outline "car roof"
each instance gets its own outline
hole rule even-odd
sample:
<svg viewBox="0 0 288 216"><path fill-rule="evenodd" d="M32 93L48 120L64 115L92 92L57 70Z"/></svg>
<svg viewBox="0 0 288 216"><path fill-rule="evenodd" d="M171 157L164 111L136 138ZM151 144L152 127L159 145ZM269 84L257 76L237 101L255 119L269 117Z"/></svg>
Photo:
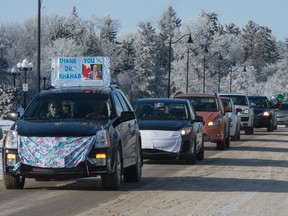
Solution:
<svg viewBox="0 0 288 216"><path fill-rule="evenodd" d="M180 93L174 96L177 98L184 97L217 97L217 94L213 93Z"/></svg>
<svg viewBox="0 0 288 216"><path fill-rule="evenodd" d="M69 87L53 88L46 90L41 91L41 92L38 94L42 96L45 95L52 94L69 93L90 93L88 92L95 93L100 93L106 95L108 95L111 91L115 89L120 90L118 87L111 86L109 87L94 87L88 86L90 87L80 86L82 87L78 86L80 87Z"/></svg>
<svg viewBox="0 0 288 216"><path fill-rule="evenodd" d="M248 95L248 98L269 98L267 96L261 95Z"/></svg>
<svg viewBox="0 0 288 216"><path fill-rule="evenodd" d="M160 102L158 101L164 102L168 102L181 103L185 103L189 102L188 100L183 98L184 99L177 98L179 99L175 98L139 98L141 99L137 99L133 102Z"/></svg>
<svg viewBox="0 0 288 216"><path fill-rule="evenodd" d="M240 93L232 92L234 93L230 92L222 92L217 94L221 96L224 95L235 95L238 96L236 95L248 96L244 93Z"/></svg>

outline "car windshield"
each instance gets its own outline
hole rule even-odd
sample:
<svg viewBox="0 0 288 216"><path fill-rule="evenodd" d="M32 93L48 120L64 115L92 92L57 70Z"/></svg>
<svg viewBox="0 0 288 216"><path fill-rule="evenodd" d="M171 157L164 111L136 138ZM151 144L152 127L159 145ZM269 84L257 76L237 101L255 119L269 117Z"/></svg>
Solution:
<svg viewBox="0 0 288 216"><path fill-rule="evenodd" d="M231 98L234 104L234 105L247 106L248 106L248 102L245 96L239 95L222 95L220 96L227 97Z"/></svg>
<svg viewBox="0 0 288 216"><path fill-rule="evenodd" d="M76 93L70 94L65 93L61 94L57 94L41 96L37 97L28 108L24 114L23 119L37 120L39 119L43 120L62 119L106 119L111 117L111 106L109 98L105 95L91 94L74 94Z"/></svg>
<svg viewBox="0 0 288 216"><path fill-rule="evenodd" d="M141 119L150 120L156 120L154 119L161 120L187 120L189 116L188 111L187 105L183 103L166 102L156 101L158 102L152 101L154 102L148 101L137 101L133 103L133 107L135 111L137 118Z"/></svg>
<svg viewBox="0 0 288 216"><path fill-rule="evenodd" d="M190 100L196 112L197 111L211 112L215 112L219 111L218 102L217 104L217 99L214 97L190 97L186 99L188 99Z"/></svg>
<svg viewBox="0 0 288 216"><path fill-rule="evenodd" d="M253 105L259 108L269 108L268 100L267 100L264 98L253 97L249 97L249 102L250 100L251 105Z"/></svg>

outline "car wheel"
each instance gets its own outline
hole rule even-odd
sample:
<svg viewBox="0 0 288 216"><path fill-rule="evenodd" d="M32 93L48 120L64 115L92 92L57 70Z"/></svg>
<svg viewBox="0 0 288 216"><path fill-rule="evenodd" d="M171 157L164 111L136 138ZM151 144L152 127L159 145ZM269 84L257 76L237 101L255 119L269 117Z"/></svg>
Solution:
<svg viewBox="0 0 288 216"><path fill-rule="evenodd" d="M268 133L269 132L273 132L274 130L274 126L272 122L271 122L269 126L267 128Z"/></svg>
<svg viewBox="0 0 288 216"><path fill-rule="evenodd" d="M104 189L109 190L117 190L120 188L121 178L122 165L121 161L120 152L119 148L118 148L116 153L115 164L114 172L113 173L109 173L103 174L101 176L102 186L103 184Z"/></svg>
<svg viewBox="0 0 288 216"><path fill-rule="evenodd" d="M186 155L184 159L186 164L191 164L191 165L196 163L196 138L194 138L193 149L193 153L189 154Z"/></svg>
<svg viewBox="0 0 288 216"><path fill-rule="evenodd" d="M6 189L23 189L24 187L25 181L25 177L12 175L8 175L4 174L4 184Z"/></svg>
<svg viewBox="0 0 288 216"><path fill-rule="evenodd" d="M254 132L254 127L247 127L249 128L245 128L245 134L248 135L252 135Z"/></svg>
<svg viewBox="0 0 288 216"><path fill-rule="evenodd" d="M140 145L138 145L137 148L137 155L136 164L126 168L124 168L124 181L129 182L140 182L142 174L142 153Z"/></svg>
<svg viewBox="0 0 288 216"><path fill-rule="evenodd" d="M238 130L237 137L237 141L239 141L241 136L240 134L240 130Z"/></svg>
<svg viewBox="0 0 288 216"><path fill-rule="evenodd" d="M218 150L225 150L226 148L226 140L227 142L226 136L226 132L223 133L225 133L224 136L223 140L222 141L218 141L216 144L217 151Z"/></svg>
<svg viewBox="0 0 288 216"><path fill-rule="evenodd" d="M202 139L201 147L200 151L196 153L196 160L200 160L198 161L204 160L204 139Z"/></svg>
<svg viewBox="0 0 288 216"><path fill-rule="evenodd" d="M229 129L226 139L226 148L229 148L230 146L230 131Z"/></svg>

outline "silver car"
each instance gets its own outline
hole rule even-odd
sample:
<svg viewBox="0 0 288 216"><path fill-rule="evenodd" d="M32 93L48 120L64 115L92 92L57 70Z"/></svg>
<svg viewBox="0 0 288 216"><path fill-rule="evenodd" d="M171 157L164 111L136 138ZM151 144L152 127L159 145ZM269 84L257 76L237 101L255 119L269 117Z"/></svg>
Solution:
<svg viewBox="0 0 288 216"><path fill-rule="evenodd" d="M277 111L277 124L280 125L285 125L285 127L288 127L288 101L283 102L281 105L280 105L278 110Z"/></svg>

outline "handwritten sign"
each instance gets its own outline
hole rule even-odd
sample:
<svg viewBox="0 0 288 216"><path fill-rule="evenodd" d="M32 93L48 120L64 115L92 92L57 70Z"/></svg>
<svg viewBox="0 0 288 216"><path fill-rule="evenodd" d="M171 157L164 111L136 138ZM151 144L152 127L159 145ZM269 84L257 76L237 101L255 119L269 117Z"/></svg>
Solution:
<svg viewBox="0 0 288 216"><path fill-rule="evenodd" d="M57 88L59 87L70 86L109 86L111 81L109 66L110 67L110 57L57 57L52 59L51 64L52 69L51 74L51 85Z"/></svg>

